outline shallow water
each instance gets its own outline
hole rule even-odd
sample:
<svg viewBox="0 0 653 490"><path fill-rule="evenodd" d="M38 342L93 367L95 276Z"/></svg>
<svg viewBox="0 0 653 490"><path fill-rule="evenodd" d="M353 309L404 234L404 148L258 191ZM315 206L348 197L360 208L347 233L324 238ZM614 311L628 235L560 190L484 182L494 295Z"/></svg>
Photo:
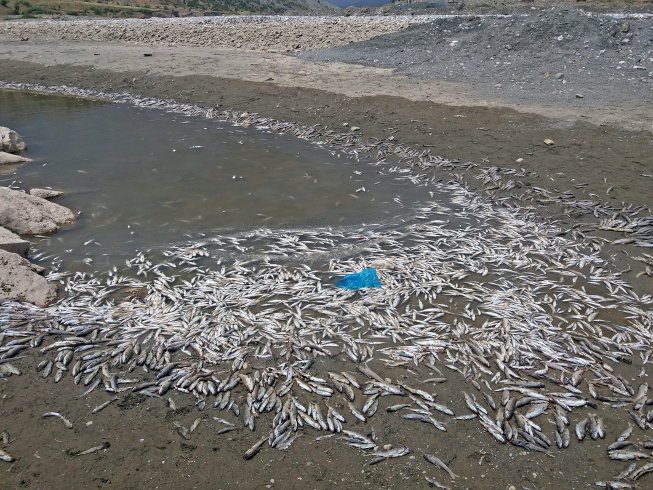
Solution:
<svg viewBox="0 0 653 490"><path fill-rule="evenodd" d="M63 97L0 91L0 121L20 133L28 144L27 155L35 162L4 170L0 183L24 188L49 187L66 192L57 202L80 213L77 222L35 245L72 266L88 256L97 262L113 263L140 250L164 246L204 234L231 234L258 228L346 227L359 234L372 223L376 226L394 223L409 218L414 204L430 198L427 188L413 185L406 177L387 173L386 169L332 150L319 147L287 135L280 135L253 128L235 127L224 123L128 106Z"/></svg>

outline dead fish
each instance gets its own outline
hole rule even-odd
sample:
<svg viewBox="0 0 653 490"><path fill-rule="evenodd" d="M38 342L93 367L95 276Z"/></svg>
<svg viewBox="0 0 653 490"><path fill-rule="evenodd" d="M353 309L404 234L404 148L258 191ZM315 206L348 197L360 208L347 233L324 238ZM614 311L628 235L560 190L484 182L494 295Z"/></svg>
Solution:
<svg viewBox="0 0 653 490"><path fill-rule="evenodd" d="M76 452L68 451L67 453L72 456L82 456L94 453L103 450L110 448L110 444L107 440L100 445L96 446L80 452Z"/></svg>
<svg viewBox="0 0 653 490"><path fill-rule="evenodd" d="M596 482L596 486L612 490L625 489L636 488L631 484L624 482L615 480L613 481L600 481Z"/></svg>
<svg viewBox="0 0 653 490"><path fill-rule="evenodd" d="M366 422L366 417L350 402L348 402L348 405L351 412L354 416L362 422Z"/></svg>
<svg viewBox="0 0 653 490"><path fill-rule="evenodd" d="M555 435L556 439L556 443L559 448L563 449L568 447L570 443L570 434L569 429L565 428L561 431L556 431Z"/></svg>
<svg viewBox="0 0 653 490"><path fill-rule="evenodd" d="M537 404L532 406L531 408L525 415L526 418L529 419L537 418L540 415L545 412L548 407L548 403L545 403L541 404Z"/></svg>
<svg viewBox="0 0 653 490"><path fill-rule="evenodd" d="M426 481L433 487L445 490L450 490L450 487L447 486L440 483L432 478L428 476L425 476Z"/></svg>
<svg viewBox="0 0 653 490"><path fill-rule="evenodd" d="M588 423L589 423L589 418L585 418L576 424L575 429L576 434L579 441L582 441L585 437L586 432Z"/></svg>
<svg viewBox="0 0 653 490"><path fill-rule="evenodd" d="M473 413L474 414L470 414L462 415L454 417L455 420L471 420L477 418L478 416L477 414Z"/></svg>
<svg viewBox="0 0 653 490"><path fill-rule="evenodd" d="M265 436L258 441L244 453L243 457L245 460L249 460L253 458L260 450L265 441L269 440L269 436Z"/></svg>
<svg viewBox="0 0 653 490"><path fill-rule="evenodd" d="M48 377L52 371L53 367L53 365L52 361L48 360L49 361L43 361L46 363L42 366L39 365L41 369L40 375L44 378Z"/></svg>
<svg viewBox="0 0 653 490"><path fill-rule="evenodd" d="M653 472L653 463L648 463L633 471L630 476L633 480L637 480L638 479L642 476L647 473Z"/></svg>
<svg viewBox="0 0 653 490"><path fill-rule="evenodd" d="M411 407L411 404L395 404L397 405L393 405L386 408L386 411L390 413L396 412L402 409L406 408Z"/></svg>
<svg viewBox="0 0 653 490"><path fill-rule="evenodd" d="M455 414L452 409L444 405L437 403L431 403L431 406L436 410L451 416L454 416Z"/></svg>
<svg viewBox="0 0 653 490"><path fill-rule="evenodd" d="M170 398L168 398L167 401L168 405L171 410L176 411L176 405L174 401Z"/></svg>
<svg viewBox="0 0 653 490"><path fill-rule="evenodd" d="M218 436L219 435L223 434L236 430L236 427L230 426L229 427L225 427L220 429L216 432Z"/></svg>
<svg viewBox="0 0 653 490"><path fill-rule="evenodd" d="M0 449L0 460L6 462L14 462L15 460L15 458L6 452L4 450Z"/></svg>
<svg viewBox="0 0 653 490"><path fill-rule="evenodd" d="M640 416L636 413L632 411L628 410L628 412L633 420L640 429L645 430L646 430L646 421Z"/></svg>
<svg viewBox="0 0 653 490"><path fill-rule="evenodd" d="M626 447L631 446L633 443L630 441L627 440L623 441L617 441L609 445L607 449L608 452L625 448Z"/></svg>
<svg viewBox="0 0 653 490"><path fill-rule="evenodd" d="M423 456L425 460L439 467L447 472L452 479L456 479L458 476L450 470L450 469L445 463L435 456L430 454L425 453Z"/></svg>
<svg viewBox="0 0 653 490"><path fill-rule="evenodd" d="M376 412L378 408L379 401L378 400L379 395L373 395L367 400L362 409L362 412L365 417L368 418L372 417Z"/></svg>
<svg viewBox="0 0 653 490"><path fill-rule="evenodd" d="M93 409L91 413L94 414L98 412L99 412L105 408L110 404L115 401L119 399L117 398L113 398L97 406Z"/></svg>
<svg viewBox="0 0 653 490"><path fill-rule="evenodd" d="M605 432L603 423L603 419L595 414L591 414L589 417L589 424L588 428L592 439L595 440L600 437L601 439L605 438Z"/></svg>
<svg viewBox="0 0 653 490"><path fill-rule="evenodd" d="M190 433L192 433L199 425L201 421L199 418L195 420L190 427L189 432Z"/></svg>
<svg viewBox="0 0 653 490"><path fill-rule="evenodd" d="M365 450L375 449L377 446L374 440L370 438L356 432L349 430L343 430L342 432L344 436L341 438L350 445L357 448Z"/></svg>
<svg viewBox="0 0 653 490"><path fill-rule="evenodd" d="M633 427L629 422L628 425L626 429L617 437L617 442L621 442L627 440L630 436L632 433Z"/></svg>
<svg viewBox="0 0 653 490"><path fill-rule="evenodd" d="M56 417L61 419L64 424L66 428L71 429L73 428L73 424L61 414L56 412L48 412L42 415L43 418L48 417Z"/></svg>
<svg viewBox="0 0 653 490"><path fill-rule="evenodd" d="M443 432L447 432L446 426L431 416L420 413L410 413L402 415L402 418L409 420L415 420L432 425Z"/></svg>
<svg viewBox="0 0 653 490"><path fill-rule="evenodd" d="M396 458L404 456L410 453L410 449L405 446L400 446L400 447L388 449L389 450L377 451L370 454L374 459L370 461L369 465L373 465L388 459L392 458Z"/></svg>
<svg viewBox="0 0 653 490"><path fill-rule="evenodd" d="M650 455L642 452L634 451L620 450L616 450L609 453L609 458L615 460L624 461L640 459L650 458Z"/></svg>
<svg viewBox="0 0 653 490"><path fill-rule="evenodd" d="M613 479L618 480L623 480L629 477L632 472L636 469L637 465L636 463L632 463L618 475Z"/></svg>

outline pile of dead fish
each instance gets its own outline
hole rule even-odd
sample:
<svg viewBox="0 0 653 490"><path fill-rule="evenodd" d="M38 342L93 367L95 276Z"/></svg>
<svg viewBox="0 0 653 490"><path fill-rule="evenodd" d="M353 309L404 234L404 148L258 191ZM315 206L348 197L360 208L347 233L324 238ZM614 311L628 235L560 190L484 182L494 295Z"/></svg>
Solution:
<svg viewBox="0 0 653 490"><path fill-rule="evenodd" d="M370 452L378 461L405 454L396 447L387 456L373 439L346 428L383 410L445 432L462 419L478 423L492 438L537 452L570 445L573 432L577 439L605 437L607 431L597 411L605 406L622 407L643 437L652 428L653 414L646 381L634 386L618 373L622 365L638 365L643 380L653 348L653 297L636 294L593 249L559 235L559 229L539 222L527 213L500 208L455 184L431 184L436 194L448 193L450 205L434 201L417 210L413 221L400 228L370 232L363 240L336 229L258 230L228 237L216 237L171 248L162 254L139 253L122 268L95 274L53 272L49 278L62 280L68 297L48 310L10 302L0 305L0 370L3 376L21 373L12 360L30 349L45 358L39 365L40 376L73 380L87 394L99 388L114 396L127 392L158 398L172 390L194 396L198 410L225 410L240 418L246 427L266 433L245 456L250 458L265 444L278 449L288 448L303 427L341 435L345 442ZM378 267L384 288L359 292L341 290L333 286L336 277L371 266ZM462 399L441 400L427 385L467 382ZM608 453L612 459L633 460L650 456L622 445ZM554 417L555 432L550 434L539 418ZM632 472L637 478L651 469L644 465ZM143 291L130 299L120 291ZM338 360L341 370L325 368Z"/></svg>

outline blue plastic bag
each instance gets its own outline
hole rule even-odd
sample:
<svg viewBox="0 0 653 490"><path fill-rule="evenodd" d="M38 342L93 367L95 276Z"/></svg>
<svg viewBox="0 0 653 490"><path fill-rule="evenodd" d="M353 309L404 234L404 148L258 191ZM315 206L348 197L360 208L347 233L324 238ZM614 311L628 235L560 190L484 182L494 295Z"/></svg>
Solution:
<svg viewBox="0 0 653 490"><path fill-rule="evenodd" d="M360 272L347 275L343 277L337 282L336 287L349 290L357 290L365 288L381 288L382 286L375 268L367 268Z"/></svg>

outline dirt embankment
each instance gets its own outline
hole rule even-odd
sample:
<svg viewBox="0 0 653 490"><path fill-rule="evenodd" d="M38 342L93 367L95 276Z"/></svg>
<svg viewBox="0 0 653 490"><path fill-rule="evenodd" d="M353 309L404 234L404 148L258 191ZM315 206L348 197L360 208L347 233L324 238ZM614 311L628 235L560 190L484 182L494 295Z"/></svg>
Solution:
<svg viewBox="0 0 653 490"><path fill-rule="evenodd" d="M321 62L341 62L392 69L411 78L463 82L489 98L515 103L567 106L579 109L606 110L618 111L620 107L628 107L632 116L636 117L638 104L646 107L649 113L653 112L653 16L593 13L580 10L550 9L538 10L507 17L445 17L426 24L413 26L406 30L343 46L301 53L301 58ZM649 129L653 128L653 120L648 120Z"/></svg>

